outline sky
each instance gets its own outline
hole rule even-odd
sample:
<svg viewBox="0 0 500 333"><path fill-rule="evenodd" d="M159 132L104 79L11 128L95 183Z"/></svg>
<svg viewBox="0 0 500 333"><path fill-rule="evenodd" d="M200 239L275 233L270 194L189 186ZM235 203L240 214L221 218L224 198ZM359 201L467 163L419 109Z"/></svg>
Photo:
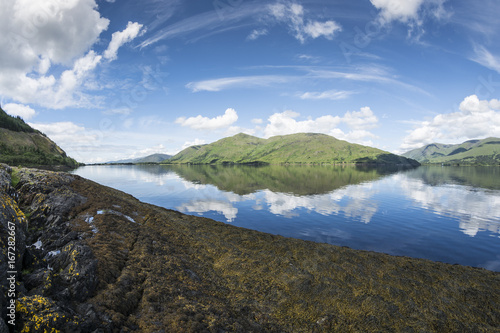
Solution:
<svg viewBox="0 0 500 333"><path fill-rule="evenodd" d="M52 139L72 157L83 163L96 163L144 156L155 153L174 154L191 145L208 143L242 132L263 138L302 132L324 133L346 141L372 146L395 153L401 153L435 142L448 144L500 135L500 2L496 0L280 0L274 1L246 0L0 0L0 104L7 113L20 117Z"/></svg>

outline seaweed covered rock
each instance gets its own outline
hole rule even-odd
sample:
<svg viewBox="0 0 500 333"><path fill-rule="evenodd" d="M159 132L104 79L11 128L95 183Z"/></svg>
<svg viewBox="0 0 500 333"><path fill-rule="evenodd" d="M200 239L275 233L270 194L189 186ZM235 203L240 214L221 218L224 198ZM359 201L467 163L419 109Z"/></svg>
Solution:
<svg viewBox="0 0 500 333"><path fill-rule="evenodd" d="M25 246L26 238L25 234L26 228L26 218L19 208L16 201L16 193L14 189L11 185L11 179L12 168L4 164L0 164L0 263L0 332L6 332L7 326L4 320L8 318L7 313L8 302L11 298L9 294L15 293L15 288L10 289L17 281L17 272L22 271L22 263L25 251ZM10 280L8 278L15 277Z"/></svg>

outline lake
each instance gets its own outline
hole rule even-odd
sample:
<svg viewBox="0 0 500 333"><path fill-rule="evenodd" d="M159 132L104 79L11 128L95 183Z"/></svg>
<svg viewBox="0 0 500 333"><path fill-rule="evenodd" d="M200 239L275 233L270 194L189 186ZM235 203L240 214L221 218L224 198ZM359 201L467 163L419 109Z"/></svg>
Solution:
<svg viewBox="0 0 500 333"><path fill-rule="evenodd" d="M203 216L238 226L274 234L360 249L479 267L500 271L500 167L455 167L425 166L409 170L392 168L353 166L210 166L110 165L106 166L87 166L76 169L73 173L128 193L145 202L189 214Z"/></svg>

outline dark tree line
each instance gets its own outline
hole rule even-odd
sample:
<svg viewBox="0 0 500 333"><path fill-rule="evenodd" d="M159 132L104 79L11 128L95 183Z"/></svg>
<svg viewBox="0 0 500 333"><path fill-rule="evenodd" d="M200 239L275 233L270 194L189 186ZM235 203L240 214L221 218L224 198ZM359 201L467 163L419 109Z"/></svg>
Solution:
<svg viewBox="0 0 500 333"><path fill-rule="evenodd" d="M0 107L0 128L3 128L18 132L23 132L32 133L36 131L36 130L31 127L23 121L23 119L18 116L17 117L13 117L9 115Z"/></svg>

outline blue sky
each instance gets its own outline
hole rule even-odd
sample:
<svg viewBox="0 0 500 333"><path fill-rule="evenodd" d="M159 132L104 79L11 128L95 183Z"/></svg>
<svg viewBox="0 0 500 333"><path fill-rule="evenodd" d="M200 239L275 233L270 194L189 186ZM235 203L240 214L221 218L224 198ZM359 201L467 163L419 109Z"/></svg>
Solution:
<svg viewBox="0 0 500 333"><path fill-rule="evenodd" d="M307 1L211 0L202 1L158 0L133 1L59 0L0 0L0 103L9 114L18 115L45 133L77 160L89 163L143 156L154 153L175 153L192 144L208 143L241 132L263 137L301 132L320 132L348 141L372 146L398 153L433 142L458 143L466 140L500 135L500 2L492 0L475 1L457 0L404 0Z"/></svg>

